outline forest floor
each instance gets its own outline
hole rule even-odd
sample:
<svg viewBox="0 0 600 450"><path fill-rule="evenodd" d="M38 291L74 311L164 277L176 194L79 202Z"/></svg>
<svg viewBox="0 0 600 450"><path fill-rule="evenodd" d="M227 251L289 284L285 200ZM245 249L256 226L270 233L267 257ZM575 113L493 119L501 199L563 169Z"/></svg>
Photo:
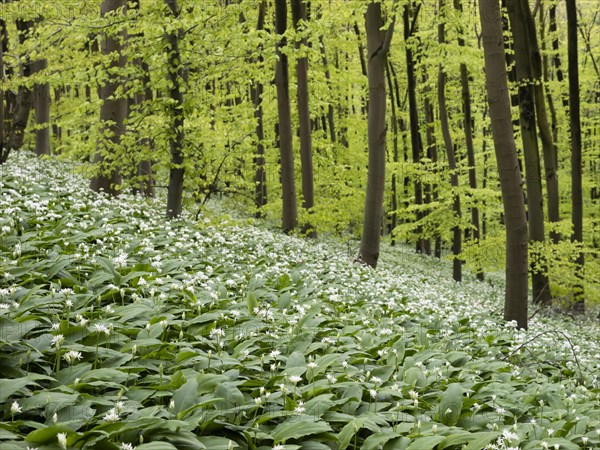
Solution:
<svg viewBox="0 0 600 450"><path fill-rule="evenodd" d="M463 283L452 282L448 263L413 254L404 248L386 248L381 266L376 271L352 262L355 253L349 244L333 241L313 241L282 235L250 220L228 218L220 212L204 212L197 223L187 216L177 221L166 221L162 202L124 194L115 200L90 192L87 181L64 163L16 152L0 170L0 411L0 447L4 450L32 448L165 449L440 449L600 449L600 325L587 317L573 318L545 310L534 315L526 332L502 321L502 276L482 283L468 275Z"/></svg>

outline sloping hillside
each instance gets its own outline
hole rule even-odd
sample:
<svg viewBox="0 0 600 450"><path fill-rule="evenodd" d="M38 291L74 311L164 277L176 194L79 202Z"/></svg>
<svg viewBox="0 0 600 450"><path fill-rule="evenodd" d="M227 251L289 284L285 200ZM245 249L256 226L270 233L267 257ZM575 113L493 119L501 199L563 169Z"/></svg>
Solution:
<svg viewBox="0 0 600 450"><path fill-rule="evenodd" d="M159 202L124 195L114 201L88 191L86 182L66 165L50 160L40 161L22 153L12 155L0 179L0 343L0 397L1 403L0 446L3 450L33 448L164 449L462 449L572 449L600 447L600 331L599 324L538 313L526 333L500 321L502 287L473 281L453 283L444 264L398 250L376 271L354 264L343 244L311 242L271 232L259 226L212 216L174 222L165 221Z"/></svg>

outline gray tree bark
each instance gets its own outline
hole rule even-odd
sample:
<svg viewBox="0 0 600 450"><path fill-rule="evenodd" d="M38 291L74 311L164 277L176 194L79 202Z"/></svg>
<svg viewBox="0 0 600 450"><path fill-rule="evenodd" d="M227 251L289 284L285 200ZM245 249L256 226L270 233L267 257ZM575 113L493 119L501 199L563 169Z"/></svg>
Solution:
<svg viewBox="0 0 600 450"><path fill-rule="evenodd" d="M277 58L275 80L277 91L278 114L279 120L279 142L281 166L282 200L283 205L282 220L282 228L284 232L289 233L297 226L297 207L294 166L293 143L290 106L288 62L287 56L281 50L287 43L283 36L287 28L287 13L286 0L275 0L275 11L276 31L278 35L279 42L277 46Z"/></svg>
<svg viewBox="0 0 600 450"><path fill-rule="evenodd" d="M528 294L528 248L527 223L521 185L522 179L518 163L511 119L510 99L509 98L500 8L497 0L479 0L479 7L485 60L486 84L492 132L500 180L503 201L506 231L506 284L504 308L504 320L515 320L520 328L527 328Z"/></svg>
<svg viewBox="0 0 600 450"><path fill-rule="evenodd" d="M91 181L91 189L95 191L102 190L110 195L115 196L119 193L118 188L121 183L121 176L117 161L116 152L125 131L125 121L127 114L127 101L126 97L114 98L117 90L123 81L120 77L111 76L104 86L100 87L99 96L102 101L100 112L100 118L102 125L102 135L96 146L96 153L94 157L94 162L99 172ZM103 55L116 55L110 63L109 68L123 68L126 62L123 52L123 45L120 41L118 36L112 36L107 33L101 43L101 51ZM101 7L101 13L102 17L117 10L126 8L127 0L103 0ZM120 37L124 39L124 30Z"/></svg>
<svg viewBox="0 0 600 450"><path fill-rule="evenodd" d="M361 260L371 267L376 267L378 260L380 248L380 234L383 215L383 203L385 183L386 137L386 100L385 73L389 48L394 28L394 20L386 32L381 30L384 24L380 3L369 3L365 17L367 40L369 98L368 107L368 144L369 150L367 183L363 224L363 229L359 256Z"/></svg>

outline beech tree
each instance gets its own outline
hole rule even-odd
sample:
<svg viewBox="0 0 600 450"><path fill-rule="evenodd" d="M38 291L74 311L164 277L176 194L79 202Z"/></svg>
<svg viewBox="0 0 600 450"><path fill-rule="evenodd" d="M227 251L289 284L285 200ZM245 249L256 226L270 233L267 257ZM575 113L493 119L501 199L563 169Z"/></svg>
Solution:
<svg viewBox="0 0 600 450"><path fill-rule="evenodd" d="M524 10L521 0L507 0L507 4L513 37L513 43L516 66L516 80L518 84L518 95L520 115L520 126L525 164L528 220L530 242L538 244L531 246L539 255L540 247L545 241L545 233L542 186L538 140L537 136L534 92L532 84L533 75L528 44L528 36ZM531 268L533 300L542 304L550 304L550 287L545 267L538 264L533 263Z"/></svg>
<svg viewBox="0 0 600 450"><path fill-rule="evenodd" d="M275 26L279 41L277 45L277 58L275 76L275 82L277 90L279 147L280 151L282 195L283 206L282 221L283 232L291 232L297 226L297 210L292 132L289 87L289 80L288 57L282 50L286 44L286 39L284 35L287 29L287 13L286 0L275 0Z"/></svg>
<svg viewBox="0 0 600 450"><path fill-rule="evenodd" d="M368 115L368 133L369 155L368 175L365 202L362 236L359 255L361 260L371 267L376 267L379 256L380 242L380 234L383 217L383 202L385 183L386 133L386 85L385 73L388 54L394 30L395 16L386 32L382 30L384 22L380 3L370 2L367 7L365 17L367 40L369 98Z"/></svg>
<svg viewBox="0 0 600 450"><path fill-rule="evenodd" d="M510 102L508 94L508 79L506 70L500 7L497 0L480 0L479 5L487 84L486 85L491 122L491 126L503 200L506 234L506 259L505 263L506 281L504 312L504 320L515 320L520 328L527 328L528 267L527 223L521 187L522 179L518 163L511 119Z"/></svg>
<svg viewBox="0 0 600 450"><path fill-rule="evenodd" d="M177 28L167 32L165 37L167 44L169 70L168 75L170 83L169 95L172 101L171 119L169 139L169 147L171 158L169 170L169 181L167 199L167 216L171 218L178 217L181 213L182 207L184 172L184 151L183 147L185 138L184 123L183 96L184 69L179 48L179 40L182 33L181 27ZM164 0L174 20L179 17L180 11L176 0Z"/></svg>
<svg viewBox="0 0 600 450"><path fill-rule="evenodd" d="M580 245L583 241L583 216L582 181L582 151L579 82L578 53L578 22L576 4L576 0L566 0L567 11L568 41L569 112L571 155L571 220L573 228L571 240ZM578 310L583 311L584 307L584 295L582 283L578 283L575 287L575 299L573 307ZM584 253L579 250L576 261L576 277L581 279L584 263Z"/></svg>
<svg viewBox="0 0 600 450"><path fill-rule="evenodd" d="M297 104L299 125L300 147L300 154L302 178L302 206L310 215L314 206L314 191L312 149L311 123L309 103L308 68L308 57L304 54L307 50L308 41L305 36L296 40L296 50L299 54L296 63L297 93ZM306 11L306 2L303 0L291 0L293 23L297 33L301 34L305 32L304 29L307 18ZM313 225L309 221L303 225L304 229L308 236L315 238L316 232Z"/></svg>
<svg viewBox="0 0 600 450"><path fill-rule="evenodd" d="M446 82L446 75L441 62L438 69L438 102L441 126L450 172L451 185L454 192L452 193L453 201L452 207L456 222L453 226L453 241L452 245L453 259L453 277L455 281L462 281L462 262L460 258L462 247L462 231L460 227L461 209L460 195L458 191L459 184L458 179L458 169L455 156L454 145L451 134L446 103L446 94L445 90ZM439 0L440 22L438 25L438 42L442 47L445 42L445 4L444 0Z"/></svg>
<svg viewBox="0 0 600 450"><path fill-rule="evenodd" d="M103 36L100 46L101 53L109 60L107 71L113 73L102 82L99 91L99 96L101 100L100 117L103 129L97 143L94 163L97 167L97 174L91 179L91 189L95 191L103 191L113 196L118 195L121 182L121 176L117 154L117 149L125 132L125 121L127 114L127 98L117 92L123 83L122 77L114 75L115 69L124 69L126 59L123 52L126 33L124 29L115 33L110 30L103 32ZM105 18L117 13L124 14L127 4L126 0L103 0L101 7L101 16Z"/></svg>

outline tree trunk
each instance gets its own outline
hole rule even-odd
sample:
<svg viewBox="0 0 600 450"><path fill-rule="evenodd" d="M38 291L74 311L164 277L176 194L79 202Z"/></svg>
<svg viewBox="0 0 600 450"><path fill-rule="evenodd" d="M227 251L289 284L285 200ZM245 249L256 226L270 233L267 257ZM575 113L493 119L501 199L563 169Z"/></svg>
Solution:
<svg viewBox="0 0 600 450"><path fill-rule="evenodd" d="M36 125L36 143L35 150L37 155L51 155L50 132L50 87L48 82L42 83L35 83L33 87L33 105L35 113ZM32 72L35 73L45 70L47 67L47 59L39 59L32 64Z"/></svg>
<svg viewBox="0 0 600 450"><path fill-rule="evenodd" d="M462 281L462 262L459 257L462 250L462 232L460 228L461 212L461 207L460 196L458 190L458 171L450 128L446 103L446 96L445 92L446 78L442 64L440 62L438 70L438 99L440 120L444 143L450 171L450 180L453 191L453 211L455 224L453 228L453 243L452 247L453 257L453 279L456 281ZM445 20L444 11L445 9L444 0L439 0L439 4L440 14L438 28L438 41L441 47L445 44Z"/></svg>
<svg viewBox="0 0 600 450"><path fill-rule="evenodd" d="M392 139L393 145L393 161L396 166L399 160L398 135L398 120L396 111L397 101L394 94L394 89L392 79L392 72L391 63L389 60L386 72L391 108L391 116L390 120L392 127L392 131L393 135ZM398 196L397 187L397 178L396 167L392 173L391 184L391 210L392 208L390 230L391 234L391 245L395 247L396 241L394 235L394 230L397 225L397 215L398 205L397 200Z"/></svg>
<svg viewBox="0 0 600 450"><path fill-rule="evenodd" d="M311 125L309 103L308 72L308 56L303 56L297 59L296 69L297 83L297 104L299 124L300 150L301 169L302 179L302 196L303 200L302 205L310 217L313 211L314 205L314 192ZM293 24L297 33L302 33L304 26L301 22L306 22L306 5L304 0L291 0ZM313 224L308 221L303 226L303 230L310 238L316 238L317 234ZM308 42L306 37L296 41L296 52L302 51L302 47L308 47Z"/></svg>
<svg viewBox="0 0 600 450"><path fill-rule="evenodd" d="M580 109L579 78L578 65L577 20L576 0L566 0L567 11L568 59L569 93L569 109L571 148L571 166L572 214L571 218L573 228L572 241L579 244L583 244L583 210L582 187L582 151ZM575 301L573 308L578 311L584 311L584 294L582 281L584 261L584 254L580 251L575 262L576 266L576 275L578 282L574 289Z"/></svg>
<svg viewBox="0 0 600 450"><path fill-rule="evenodd" d="M152 158L144 158L138 162L137 169L137 175L140 181L136 189L147 197L154 197L155 195ZM133 104L139 107L145 103L152 101L153 95L150 86L149 67L140 56L136 56L132 62L138 69L140 73L139 77L144 87L144 91L135 93L133 99ZM144 138L139 141L139 145L143 148L147 148L153 151L153 146L150 138ZM130 0L131 7L139 14L140 6L140 0ZM136 36L143 39L143 32Z"/></svg>
<svg viewBox="0 0 600 450"><path fill-rule="evenodd" d="M469 169L469 185L472 190L477 189L477 182L475 152L473 138L473 119L471 107L471 100L468 69L465 63L460 63L461 90L463 109L463 126L465 137L465 144ZM475 206L471 208L472 238L475 243L479 242L481 233L480 226L479 208ZM464 19L461 0L454 0L454 7L461 15ZM466 44L463 35L462 25L459 34L458 41L459 47L464 48ZM481 282L484 278L484 274L481 268L477 268L476 276Z"/></svg>
<svg viewBox="0 0 600 450"><path fill-rule="evenodd" d="M411 3L404 6L403 17L406 62L407 68L407 74L409 109L409 115L412 156L413 162L416 166L420 161L422 153L422 144L419 132L418 113L416 95L416 88L415 65L412 49L408 42L412 35L411 14L411 5L415 3ZM414 184L415 204L418 207L423 204L423 189L421 180L417 177ZM422 232L422 228L419 224L416 231L417 236L416 251L422 254L425 250L425 243L421 236ZM415 217L418 223L423 217L423 213L418 210ZM416 9L412 18L414 25L418 15L419 9Z"/></svg>
<svg viewBox="0 0 600 450"><path fill-rule="evenodd" d="M388 52L393 33L394 25L394 20L386 32L380 29L384 26L380 3L369 3L365 17L367 40L369 100L368 105L368 144L369 150L367 188L366 193L362 236L359 256L361 260L371 267L376 267L378 261L380 246L380 232L383 214L383 203L385 184L386 136L386 101L385 74Z"/></svg>
<svg viewBox="0 0 600 450"><path fill-rule="evenodd" d="M522 9L524 14L527 30L531 64L532 68L534 94L537 123L541 140L547 190L547 199L548 205L547 209L549 222L557 224L560 220L559 208L560 204L558 178L556 165L557 157L556 153L557 149L554 142L554 138L548 120L545 98L544 85L547 81L547 72L544 76L541 54L537 38L534 19L530 10L528 1L521 0ZM554 231L550 233L550 237L554 243L559 242L560 236ZM543 11L543 5L540 5L541 11ZM544 32L542 28L542 36Z"/></svg>
<svg viewBox="0 0 600 450"><path fill-rule="evenodd" d="M8 154L8 145L5 125L6 113L6 105L5 100L6 98L4 88L6 77L4 65L4 54L8 45L8 39L6 25L4 20L0 17L0 164L6 161Z"/></svg>
<svg viewBox="0 0 600 450"><path fill-rule="evenodd" d="M367 71L367 64L365 58L365 53L360 32L360 27L359 29L358 23L354 22L354 30L356 35L358 39L358 46L359 58L361 65L361 71L363 75L363 76L367 77L368 76Z"/></svg>
<svg viewBox="0 0 600 450"><path fill-rule="evenodd" d="M328 129L330 137L331 143L335 144L337 139L336 138L335 126L334 117L334 110L333 103L330 98L329 104L328 102L327 119ZM331 73L330 75L329 65L325 48L324 43L322 35L319 39L320 45L320 49L322 57L322 63L324 67L324 73L326 81L330 91L331 91Z"/></svg>
<svg viewBox="0 0 600 450"><path fill-rule="evenodd" d="M254 157L255 173L255 203L257 210L255 216L258 218L262 217L262 209L267 203L267 192L265 162L264 129L262 101L263 89L263 83L259 80L252 84L251 94L254 107L254 115L256 122L255 130L257 141L256 152ZM259 10L257 24L257 31L264 29L264 24L266 12L266 1L262 0L259 6ZM258 61L261 67L264 63L264 59L261 52L259 52Z"/></svg>
<svg viewBox="0 0 600 450"><path fill-rule="evenodd" d="M275 12L276 30L279 40L276 51L277 57L275 79L277 94L279 125L279 142L281 166L282 200L283 205L282 226L284 232L289 234L297 225L297 210L294 166L293 143L290 106L288 65L287 55L280 50L287 44L284 35L287 28L287 13L286 0L275 0Z"/></svg>
<svg viewBox="0 0 600 450"><path fill-rule="evenodd" d="M102 124L101 136L96 146L96 153L94 157L94 162L99 173L91 181L91 189L97 192L101 190L110 195L115 196L119 193L118 188L121 183L121 176L117 161L119 157L117 153L121 138L125 131L125 120L127 113L127 101L125 97L115 98L118 88L123 84L123 78L112 75L106 83L100 87L99 96L102 102L100 112L100 120ZM126 59L123 54L123 45L120 39L125 39L125 32L121 31L120 36L112 36L107 33L101 44L101 51L103 55L111 55L112 59L107 70L121 69L125 67ZM126 0L103 0L101 7L101 13L102 17L121 9L125 9L127 4Z"/></svg>
<svg viewBox="0 0 600 450"><path fill-rule="evenodd" d="M170 83L170 90L169 95L173 102L170 117L171 121L169 144L171 159L167 199L167 217L172 218L178 217L182 211L184 172L184 156L183 149L185 137L184 128L184 113L183 104L184 100L182 86L185 81L184 67L181 60L179 41L183 33L183 29L173 30L166 34L168 57L168 76ZM174 19L179 17L180 11L176 0L164 0Z"/></svg>
<svg viewBox="0 0 600 450"><path fill-rule="evenodd" d="M536 242L538 246L532 246L539 255L539 246L544 244L545 238L542 185L541 181L539 152L536 128L535 102L532 81L532 70L530 60L530 52L524 12L520 0L507 0L508 11L513 36L520 115L520 126L523 145L523 152L525 163L527 202L527 209L529 225L529 236L530 242ZM551 303L550 288L547 274L547 267L534 260L532 264L532 286L533 302L545 305Z"/></svg>
<svg viewBox="0 0 600 450"><path fill-rule="evenodd" d="M527 328L528 264L527 243L527 224L521 186L522 178L519 170L511 119L511 112L506 69L500 8L497 0L480 0L479 7L484 50L486 77L486 85L493 138L500 180L504 209L506 232L506 283L504 313L505 320L515 320L519 328Z"/></svg>
<svg viewBox="0 0 600 450"><path fill-rule="evenodd" d="M29 118L32 105L32 93L30 88L24 85L19 87L12 115L12 121L10 129L10 134L8 138L8 144L0 156L0 164L4 163L8 157L10 150L20 150L24 141L25 131ZM16 27L19 34L19 42L23 45L28 38L28 34L33 26L33 21L16 20ZM23 78L29 77L32 72L32 65L27 54L21 70Z"/></svg>
<svg viewBox="0 0 600 450"><path fill-rule="evenodd" d="M431 101L430 96L426 94L424 101L425 128L426 142L426 154L433 164L434 168L432 173L433 181L426 186L426 204L432 200L437 203L439 196L439 188L437 180L439 175L437 167L438 159L438 151L435 130L435 118L434 107ZM439 232L436 231L434 237L434 256L439 258L441 254L441 241ZM425 241L425 252L429 255L431 251L429 239ZM431 91L428 86L424 89ZM427 198L427 196L431 196L431 200ZM426 78L422 81L426 83Z"/></svg>

